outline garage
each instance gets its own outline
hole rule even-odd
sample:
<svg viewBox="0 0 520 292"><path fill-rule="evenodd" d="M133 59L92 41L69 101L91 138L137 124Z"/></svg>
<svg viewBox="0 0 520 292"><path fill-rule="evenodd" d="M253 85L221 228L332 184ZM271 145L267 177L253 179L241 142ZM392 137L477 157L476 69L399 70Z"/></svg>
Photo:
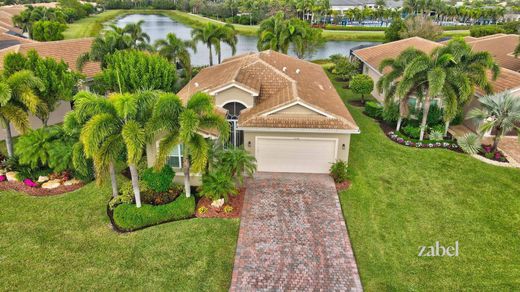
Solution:
<svg viewBox="0 0 520 292"><path fill-rule="evenodd" d="M330 138L287 137L260 137L256 136L256 155L258 171L271 172L315 173L328 173L330 166L337 159L338 139Z"/></svg>

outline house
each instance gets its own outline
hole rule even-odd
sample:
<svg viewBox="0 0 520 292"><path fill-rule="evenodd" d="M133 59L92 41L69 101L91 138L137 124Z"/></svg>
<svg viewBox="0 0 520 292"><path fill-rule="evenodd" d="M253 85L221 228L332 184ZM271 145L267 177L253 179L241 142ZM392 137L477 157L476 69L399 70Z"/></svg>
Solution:
<svg viewBox="0 0 520 292"><path fill-rule="evenodd" d="M517 35L498 34L479 38L467 37L464 39L472 48L475 52L484 51L489 51L501 68L501 72L497 79L491 82L495 93L510 91L512 94L520 96L520 59L515 58L512 54L519 40ZM412 47L430 54L436 48L442 46L447 42L438 43L418 37L414 37L406 39L351 51L351 58L361 62L363 73L369 75L376 83L383 74L391 70L387 67L384 72L379 72L379 66L384 59L389 58L395 58L402 52L408 48ZM476 88L476 96L464 107L464 116L473 108L479 105L477 98L485 94L480 88ZM478 125L474 120L464 120L463 125L472 131L477 131ZM378 101L383 102L384 98L376 89L371 93Z"/></svg>
<svg viewBox="0 0 520 292"><path fill-rule="evenodd" d="M195 92L205 92L214 97L216 109L224 112L231 128L230 143L236 146L242 146L257 159L258 171L277 172L329 173L330 164L340 159L348 161L351 135L360 133L359 128L328 78L321 66L276 52L270 50L261 52L245 54L227 59L221 64L206 68L194 77L178 94L185 103ZM169 164L177 170L181 167L181 145L170 154ZM150 166L155 162L156 144L147 145L148 162Z"/></svg>
<svg viewBox="0 0 520 292"><path fill-rule="evenodd" d="M4 32L2 35L0 32L0 47L10 42L12 45L0 50L0 71L3 70L3 58L10 53L20 53L25 54L34 49L41 57L50 57L58 60L62 60L69 65L70 69L80 72L76 65L76 61L80 55L89 51L94 38L88 38L80 39L45 42L39 42L10 35ZM61 101L57 108L50 116L48 123L51 125L63 122L64 115L71 110L71 102ZM81 71L87 81L91 80L97 73L101 72L100 63L88 62ZM29 119L32 129L40 128L42 125L41 121L34 116L31 115ZM5 130L0 131L0 140L5 140ZM13 137L20 134L12 127Z"/></svg>
<svg viewBox="0 0 520 292"><path fill-rule="evenodd" d="M347 10L356 8L360 9L367 8L377 8L377 0L330 0L330 9L333 11L339 11L342 13ZM384 6L387 8L401 8L403 4L403 0L386 0Z"/></svg>

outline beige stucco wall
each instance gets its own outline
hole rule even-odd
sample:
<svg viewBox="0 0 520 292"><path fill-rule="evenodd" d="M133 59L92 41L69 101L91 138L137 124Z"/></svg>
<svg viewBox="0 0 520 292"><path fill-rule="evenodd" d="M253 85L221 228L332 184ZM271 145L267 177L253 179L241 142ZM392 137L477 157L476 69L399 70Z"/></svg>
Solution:
<svg viewBox="0 0 520 292"><path fill-rule="evenodd" d="M364 73L371 77L373 79L374 83L374 89L371 94L379 101L382 102L384 101L384 96L378 92L377 87L376 85L381 76L380 74L370 67L368 65L364 64Z"/></svg>
<svg viewBox="0 0 520 292"><path fill-rule="evenodd" d="M244 104L247 108L254 107L254 97L249 93L241 89L234 87L232 87L215 94L215 104L220 107L224 105L229 102L238 101Z"/></svg>
<svg viewBox="0 0 520 292"><path fill-rule="evenodd" d="M308 115L315 116L323 116L318 113L308 108L298 104L292 106L276 112L272 114L273 116L278 115L305 115L310 116Z"/></svg>
<svg viewBox="0 0 520 292"><path fill-rule="evenodd" d="M244 131L244 147L247 151L253 155L255 155L255 146L256 137L262 137L260 136L269 137L295 137L318 138L333 138L338 139L338 145L337 158L348 162L350 143L350 134L319 133L307 133L301 132L297 133L291 132L260 132ZM342 146L344 144L345 148L344 150ZM249 142L252 144L249 147Z"/></svg>
<svg viewBox="0 0 520 292"><path fill-rule="evenodd" d="M50 114L48 122L48 125L53 125L57 124L62 123L66 114L71 111L71 107L70 102L66 101L60 101L55 111ZM30 127L33 129L37 129L43 126L42 122L34 115L29 116ZM3 126L0 131L0 140L5 140L6 132ZM13 137L19 136L18 132L11 124L11 130Z"/></svg>

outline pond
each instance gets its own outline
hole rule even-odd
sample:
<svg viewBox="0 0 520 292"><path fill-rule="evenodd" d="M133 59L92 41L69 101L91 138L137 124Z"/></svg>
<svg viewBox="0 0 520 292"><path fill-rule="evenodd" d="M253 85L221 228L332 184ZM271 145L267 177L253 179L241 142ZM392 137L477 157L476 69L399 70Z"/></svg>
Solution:
<svg viewBox="0 0 520 292"><path fill-rule="evenodd" d="M173 20L166 16L158 15L149 15L131 14L115 20L115 24L120 27L124 27L126 24L136 22L140 20L144 20L142 27L144 32L148 34L152 43L159 39L165 38L166 35L171 32L176 34L180 38L184 40L191 40L191 27ZM312 56L312 59L322 59L327 58L333 54L341 54L348 55L351 48L361 45L371 44L371 42L339 41L328 41L317 53ZM253 51L257 51L257 36L238 35L237 54L240 54ZM197 53L192 53L192 64L197 65L207 65L209 62L209 52L207 47L201 43L197 43ZM224 59L231 56L231 48L224 43L222 46L222 58ZM295 55L291 51L290 55ZM215 56L214 60L217 60Z"/></svg>

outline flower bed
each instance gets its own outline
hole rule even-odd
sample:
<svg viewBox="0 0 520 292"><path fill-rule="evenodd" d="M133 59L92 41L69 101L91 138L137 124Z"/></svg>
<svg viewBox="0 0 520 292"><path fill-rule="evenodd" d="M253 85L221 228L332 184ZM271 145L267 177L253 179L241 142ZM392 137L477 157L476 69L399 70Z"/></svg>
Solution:
<svg viewBox="0 0 520 292"><path fill-rule="evenodd" d="M346 190L351 186L351 182L347 180L343 181L345 182L339 183L335 183L336 188L337 192L340 192Z"/></svg>
<svg viewBox="0 0 520 292"><path fill-rule="evenodd" d="M490 160L502 163L508 163L508 161L504 153L497 149L496 151L492 152L492 146L483 144L482 149L478 154L479 155L489 160Z"/></svg>
<svg viewBox="0 0 520 292"><path fill-rule="evenodd" d="M246 190L245 188L241 188L236 196L230 196L229 201L225 203L219 208L211 206L212 202L209 198L204 197L199 200L197 205L196 212L195 216L199 218L239 218L241 213L242 208L245 194Z"/></svg>
<svg viewBox="0 0 520 292"><path fill-rule="evenodd" d="M399 144L410 147L421 148L442 148L454 150L458 150L459 146L455 142L449 141L424 141L422 142L407 138L402 134L391 131L386 134L392 140Z"/></svg>
<svg viewBox="0 0 520 292"><path fill-rule="evenodd" d="M189 197L189 198L182 194L171 203L156 206L148 204L143 204L141 208L136 208L135 204L121 204L116 206L113 211L107 208L108 217L110 217L111 222L116 230L122 232L128 232L142 229L148 227L168 222L191 218L194 216L195 208L195 200L193 196Z"/></svg>
<svg viewBox="0 0 520 292"><path fill-rule="evenodd" d="M58 174L47 177L43 177L38 182L28 178L25 178L20 181L18 173L14 172L9 172L0 176L0 190L13 190L25 193L34 196L52 196L74 191L82 187L84 184L83 182L75 179L71 179L69 175L65 174Z"/></svg>

